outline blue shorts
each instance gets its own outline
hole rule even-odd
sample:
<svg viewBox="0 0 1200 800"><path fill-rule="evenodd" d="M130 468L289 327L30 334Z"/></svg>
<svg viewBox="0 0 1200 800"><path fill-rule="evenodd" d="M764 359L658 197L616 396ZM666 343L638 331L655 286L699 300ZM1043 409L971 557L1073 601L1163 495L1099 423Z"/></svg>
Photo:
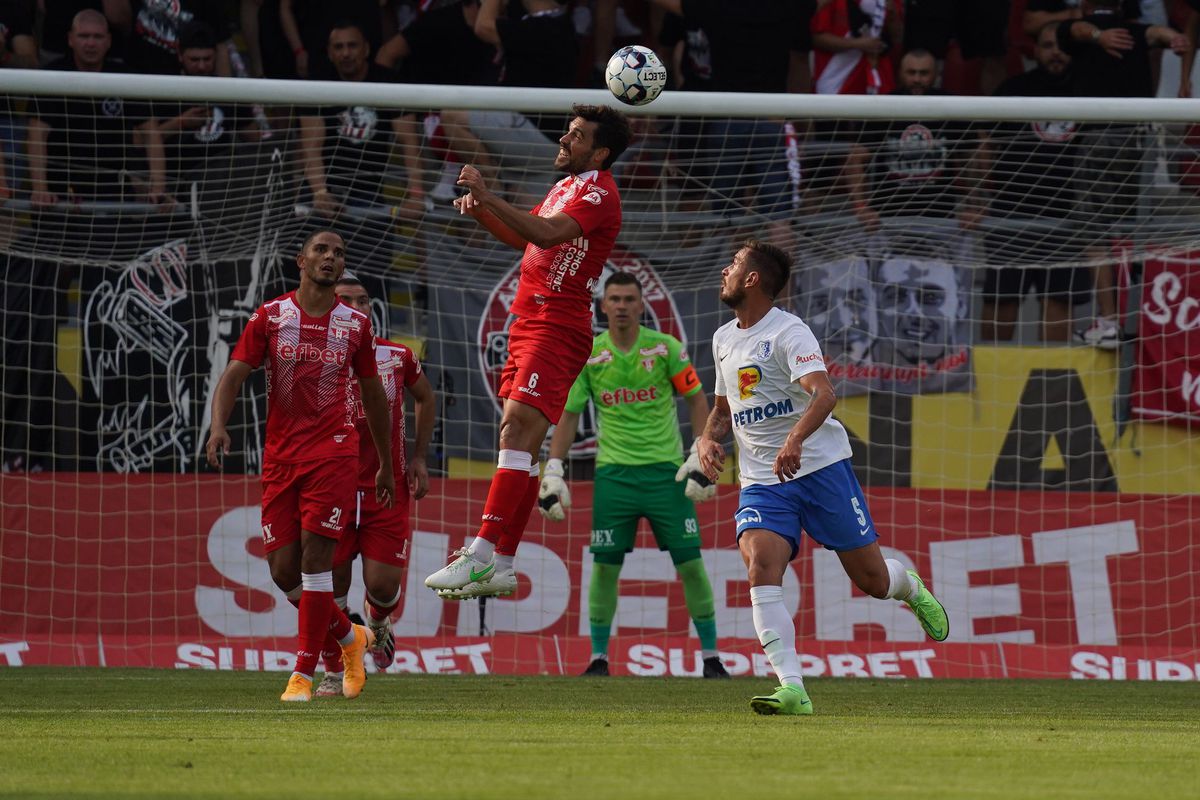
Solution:
<svg viewBox="0 0 1200 800"><path fill-rule="evenodd" d="M742 489L735 519L738 538L747 529L764 529L776 533L791 542L793 559L798 553L802 530L827 549L835 551L849 551L868 545L878 539L863 492L847 458L807 475L776 485L754 485Z"/></svg>

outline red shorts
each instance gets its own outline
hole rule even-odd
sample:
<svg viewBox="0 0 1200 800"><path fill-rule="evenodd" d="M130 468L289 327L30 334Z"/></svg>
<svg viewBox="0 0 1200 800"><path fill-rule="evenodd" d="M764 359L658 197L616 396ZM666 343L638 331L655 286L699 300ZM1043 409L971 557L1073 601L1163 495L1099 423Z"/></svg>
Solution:
<svg viewBox="0 0 1200 800"><path fill-rule="evenodd" d="M508 359L502 372L498 397L512 399L537 408L553 423L558 422L571 388L591 355L593 339L591 330L559 323L518 318L509 326Z"/></svg>
<svg viewBox="0 0 1200 800"><path fill-rule="evenodd" d="M270 463L264 465L262 480L262 533L266 552L271 552L299 539L301 529L336 539L352 521L357 473L357 458L350 457L288 464Z"/></svg>
<svg viewBox="0 0 1200 800"><path fill-rule="evenodd" d="M358 554L377 562L403 567L407 562L411 538L409 523L409 495L406 485L402 490L400 482L405 476L398 475L397 495L393 508L383 508L377 503L374 487L359 487L357 494L357 511L354 522L339 540L334 557L334 565L338 566L355 558Z"/></svg>

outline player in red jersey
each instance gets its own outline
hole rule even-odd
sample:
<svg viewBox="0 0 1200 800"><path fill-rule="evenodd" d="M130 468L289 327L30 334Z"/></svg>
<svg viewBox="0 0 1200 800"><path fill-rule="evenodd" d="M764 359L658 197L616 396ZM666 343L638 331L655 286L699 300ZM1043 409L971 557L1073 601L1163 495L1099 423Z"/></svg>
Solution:
<svg viewBox="0 0 1200 800"><path fill-rule="evenodd" d="M359 449L353 376L358 377L363 407L381 464L374 483L379 504L390 505L395 491L387 398L375 364L375 342L369 318L337 301L335 285L345 269L345 244L339 233L323 229L308 237L296 259L301 273L299 288L261 306L248 322L214 393L210 437L205 448L210 465L219 468L221 455L230 453L231 440L225 428L241 385L254 369L264 363L267 371L268 407L263 474L262 534L273 581L299 609L299 644L296 665L281 699L287 702L311 700L312 678L321 647L330 631L340 643L345 657L344 694L357 697L365 680L363 655L372 642L370 629L352 624L333 602L332 566L336 543L353 513Z"/></svg>
<svg viewBox="0 0 1200 800"><path fill-rule="evenodd" d="M375 639L370 651L377 668L382 671L392 664L395 648L389 617L400 602L403 575L410 545L409 498L420 499L428 493L429 481L426 458L435 422L436 407L435 392L412 351L402 344L376 338L375 361L390 405L392 456L397 492L391 509L378 504L372 491L379 464L378 454L367 436L365 416L359 411L357 422L360 436L357 506L353 524L342 536L335 551L333 578L335 603L346 612L346 598L351 584L353 558L361 553L366 594L363 615ZM337 641L328 636L322 654L326 673L313 696L339 696L343 694L342 653ZM370 315L370 297L360 280L347 276L337 281L336 290L339 300L366 315ZM411 463L405 461L405 394L414 399L416 429Z"/></svg>
<svg viewBox="0 0 1200 800"><path fill-rule="evenodd" d="M426 578L425 584L444 598L457 599L508 594L517 589L513 559L538 493L538 453L551 423L558 421L571 386L591 353L593 292L621 227L620 196L609 169L633 138L626 116L607 106L576 105L567 132L561 137L554 167L568 173L529 214L502 200L488 188L480 172L470 165L463 167L458 183L470 192L455 202L461 213L472 216L499 240L523 252L517 295L509 311L516 317L509 330L508 355L498 395L503 398L498 468L492 480L478 534L470 546L457 550L448 566Z"/></svg>

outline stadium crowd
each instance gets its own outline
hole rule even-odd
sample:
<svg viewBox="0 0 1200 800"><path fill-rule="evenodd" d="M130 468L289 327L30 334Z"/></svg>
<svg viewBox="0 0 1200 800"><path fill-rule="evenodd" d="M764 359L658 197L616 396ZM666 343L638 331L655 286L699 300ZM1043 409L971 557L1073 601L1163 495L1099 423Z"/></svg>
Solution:
<svg viewBox="0 0 1200 800"><path fill-rule="evenodd" d="M0 58L5 66L74 72L93 71L347 81L555 87L603 86L604 61L618 44L645 43L665 57L673 89L687 91L1104 96L1151 96L1159 92L1162 50L1181 55L1184 76L1169 94L1191 95L1190 71L1200 24L1200 0L555 0L22 0L0 2ZM988 253L1030 264L1050 253L1061 260L1084 260L1124 223L1136 207L1150 135L1143 127L1061 126L1048 136L1033 125L992 127L908 119L875 125L709 117L705 120L641 119L625 171L673 171L680 210L765 217L780 230L806 214L850 212L868 232L897 216L943 217L982 237ZM284 143L299 180L299 201L324 219L336 219L347 205L395 205L392 214L410 220L454 198L458 164L474 164L491 180L504 168L504 195L527 207L538 201L565 117L490 111L401 111L363 106L286 108L91 98L9 98L0 110L0 198L24 200L36 211L89 202L136 202L166 212L196 183L226 184L237 171L231 156L240 145L271 138ZM983 339L1010 339L1017 301L1032 288L1043 299L1045 339L1070 338L1070 306L1095 300L1098 322L1084 337L1094 346L1117 346L1115 281L1107 267L1094 273L1017 270L987 274ZM1103 219L1080 234L1002 235L986 225L987 218L1034 220L1051 228L1070 220Z"/></svg>

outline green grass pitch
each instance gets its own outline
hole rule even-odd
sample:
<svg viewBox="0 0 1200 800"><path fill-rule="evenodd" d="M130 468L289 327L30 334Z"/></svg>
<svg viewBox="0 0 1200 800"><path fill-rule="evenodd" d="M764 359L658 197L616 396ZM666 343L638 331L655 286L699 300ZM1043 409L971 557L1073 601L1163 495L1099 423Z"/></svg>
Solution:
<svg viewBox="0 0 1200 800"><path fill-rule="evenodd" d="M278 701L286 674L20 668L0 670L0 797L325 798L683 798L1013 798L1196 797L1200 790L1200 683L815 680L808 683L817 714L807 718L758 717L747 708L748 697L772 689L770 681L609 678L375 676L358 700L335 699L285 706Z"/></svg>

